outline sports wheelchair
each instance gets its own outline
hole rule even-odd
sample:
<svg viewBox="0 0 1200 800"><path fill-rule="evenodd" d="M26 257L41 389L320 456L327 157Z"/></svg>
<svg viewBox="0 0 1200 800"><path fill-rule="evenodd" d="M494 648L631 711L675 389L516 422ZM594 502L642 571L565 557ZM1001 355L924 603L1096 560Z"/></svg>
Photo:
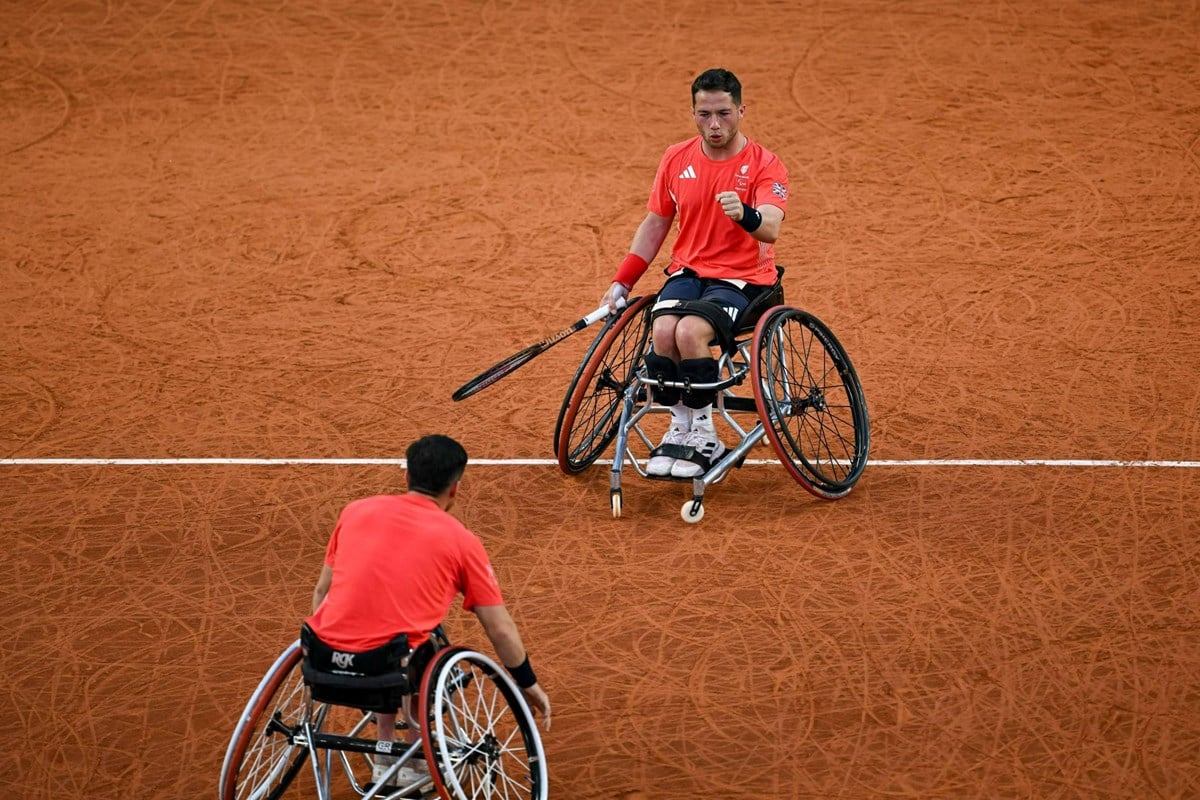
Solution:
<svg viewBox="0 0 1200 800"><path fill-rule="evenodd" d="M610 478L610 495L613 517L622 516L622 470L627 464L643 477L654 480L691 481L694 493L681 509L682 519L693 524L703 518L705 490L744 463L749 451L766 437L789 474L813 495L830 501L846 496L856 484L867 464L869 445L868 412L859 379L847 353L830 329L812 314L784 304L782 284L783 271L781 267L774 287L751 302L734 327L732 344L720 348L718 381L704 384L658 380L648 376L643 359L650 349L651 311L657 295L632 299L620 314L611 316L595 337L566 392L555 427L554 444L559 468L568 475L583 472L616 440ZM648 475L645 466L655 445L642 426L651 415L670 411L654 403L654 392L665 388L715 390L714 417L722 419L740 438L706 473L692 479ZM748 429L739 424L734 414L757 414L757 424ZM732 390L749 380L754 396L738 397Z"/></svg>
<svg viewBox="0 0 1200 800"><path fill-rule="evenodd" d="M334 753L354 795L362 800L436 797L446 800L489 798L547 800L549 776L535 720L519 689L501 665L477 651L451 646L440 628L434 632L427 665L421 669L414 654L413 667L381 675L347 677L313 670L299 638L284 650L259 683L240 718L229 744L220 776L219 800L277 800L309 761L319 800L331 800ZM418 706L411 718L402 708L396 719L396 742L381 741L368 735L376 712L387 713L406 697ZM390 780L421 760L428 764L428 775L406 785L391 787ZM375 761L383 755L395 760L376 785L371 782ZM405 734L414 723L421 732L416 742L409 743Z"/></svg>

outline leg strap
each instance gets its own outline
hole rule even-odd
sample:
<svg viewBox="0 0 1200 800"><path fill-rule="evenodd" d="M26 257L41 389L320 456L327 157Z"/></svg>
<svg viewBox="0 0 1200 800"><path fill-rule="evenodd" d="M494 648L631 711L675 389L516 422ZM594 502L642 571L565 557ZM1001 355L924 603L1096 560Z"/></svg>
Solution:
<svg viewBox="0 0 1200 800"><path fill-rule="evenodd" d="M669 300L657 302L652 311L652 319L666 315L682 316L691 315L699 316L709 322L716 334L716 341L726 352L731 352L735 345L733 333L734 325L733 316L737 316L737 309L727 309L709 300L695 299Z"/></svg>
<svg viewBox="0 0 1200 800"><path fill-rule="evenodd" d="M678 365L671 359L654 352L650 352L643 358L650 381L660 380L675 381L679 380L679 374ZM680 390L671 388L659 388L655 386L654 391L655 401L661 405L670 406L678 404L680 400Z"/></svg>
<svg viewBox="0 0 1200 800"><path fill-rule="evenodd" d="M719 366L717 360L710 358L685 359L680 362L679 369L680 379L694 384L715 383L719 377ZM713 404L716 396L715 390L698 390L692 389L684 392L683 403L691 409L700 409Z"/></svg>
<svg viewBox="0 0 1200 800"><path fill-rule="evenodd" d="M694 446L684 445L663 444L651 451L651 457L663 456L689 462L701 466L703 472L707 472L711 467L713 462L710 458L700 452Z"/></svg>

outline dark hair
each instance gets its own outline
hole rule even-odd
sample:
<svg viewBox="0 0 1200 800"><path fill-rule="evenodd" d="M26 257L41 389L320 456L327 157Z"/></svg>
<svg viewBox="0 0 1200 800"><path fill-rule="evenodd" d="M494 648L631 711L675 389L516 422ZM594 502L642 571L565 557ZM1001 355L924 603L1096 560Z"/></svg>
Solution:
<svg viewBox="0 0 1200 800"><path fill-rule="evenodd" d="M742 105L742 86L737 77L730 71L719 68L714 68L705 71L695 78L691 86L692 100L694 106L696 93L702 91L723 91L729 93L735 105Z"/></svg>
<svg viewBox="0 0 1200 800"><path fill-rule="evenodd" d="M406 450L408 486L410 490L416 490L439 496L460 478L467 464L468 458L465 449L456 441L444 435L435 434L425 436L413 442Z"/></svg>

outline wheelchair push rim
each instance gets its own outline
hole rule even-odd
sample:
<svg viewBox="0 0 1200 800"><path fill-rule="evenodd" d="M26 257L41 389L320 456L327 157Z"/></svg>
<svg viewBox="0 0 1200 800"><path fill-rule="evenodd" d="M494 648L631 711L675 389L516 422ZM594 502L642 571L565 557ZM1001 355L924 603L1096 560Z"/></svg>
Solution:
<svg viewBox="0 0 1200 800"><path fill-rule="evenodd" d="M768 438L787 471L811 494L831 501L850 493L866 466L869 447L869 422L865 400L858 377L843 346L826 325L809 313L789 306L778 306L765 313L756 326L751 363L751 372L756 406Z"/></svg>
<svg viewBox="0 0 1200 800"><path fill-rule="evenodd" d="M461 647L447 647L437 653L422 677L419 714L423 724L425 756L439 794L448 800L471 800L482 797L501 797L513 800L545 800L548 796L548 776L544 753L535 720L522 694L502 666L483 654Z"/></svg>
<svg viewBox="0 0 1200 800"><path fill-rule="evenodd" d="M625 393L635 376L650 333L648 314L654 296L645 296L632 301L621 314L610 318L596 336L566 392L555 427L555 451L560 469L567 474L577 474L590 466L616 437Z"/></svg>
<svg viewBox="0 0 1200 800"><path fill-rule="evenodd" d="M287 731L298 725L305 709L306 692L300 667L302 656L300 644L297 640L282 653L260 682L243 712L229 745L222 768L220 784L220 800L276 800L287 789L307 758L309 749L290 743Z"/></svg>

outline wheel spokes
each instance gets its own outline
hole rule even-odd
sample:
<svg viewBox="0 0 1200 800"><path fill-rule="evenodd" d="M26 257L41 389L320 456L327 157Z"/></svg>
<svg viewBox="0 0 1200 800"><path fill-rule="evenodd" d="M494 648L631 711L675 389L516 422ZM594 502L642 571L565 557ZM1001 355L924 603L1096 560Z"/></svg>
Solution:
<svg viewBox="0 0 1200 800"><path fill-rule="evenodd" d="M790 314L785 313L776 319L765 332L761 359L763 391L768 400L768 422L803 465L818 479L836 488L852 478L859 450L855 422L854 400L842 365L821 336L811 327Z"/></svg>

